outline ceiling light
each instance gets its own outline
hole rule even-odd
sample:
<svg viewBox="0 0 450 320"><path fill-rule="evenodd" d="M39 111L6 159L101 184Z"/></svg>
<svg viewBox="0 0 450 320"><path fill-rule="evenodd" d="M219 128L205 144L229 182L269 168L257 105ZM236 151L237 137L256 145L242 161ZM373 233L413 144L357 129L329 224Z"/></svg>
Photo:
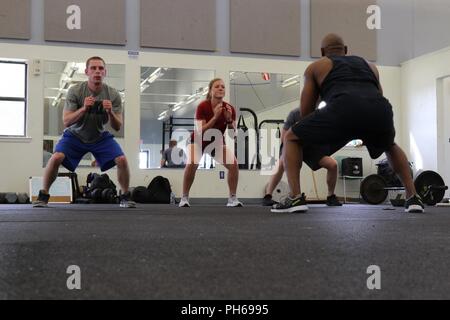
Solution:
<svg viewBox="0 0 450 320"><path fill-rule="evenodd" d="M166 71L170 69L168 68L163 68L159 67L153 71L146 79L142 80L140 85L141 91L142 92L149 87L149 85L164 75L164 72L162 71Z"/></svg>
<svg viewBox="0 0 450 320"><path fill-rule="evenodd" d="M165 119L168 114L168 111L166 111L162 112L158 117L158 120L162 120Z"/></svg>
<svg viewBox="0 0 450 320"><path fill-rule="evenodd" d="M79 63L71 62L67 63L61 75L59 83L60 84L60 88L58 89L58 93L57 95L51 103L52 107L54 107L58 106L60 101L67 92L68 89L72 83L72 78L73 80L74 75L79 69Z"/></svg>
<svg viewBox="0 0 450 320"><path fill-rule="evenodd" d="M281 86L282 88L286 88L295 85L300 84L300 75L296 75L294 76L289 78L283 81L282 80Z"/></svg>

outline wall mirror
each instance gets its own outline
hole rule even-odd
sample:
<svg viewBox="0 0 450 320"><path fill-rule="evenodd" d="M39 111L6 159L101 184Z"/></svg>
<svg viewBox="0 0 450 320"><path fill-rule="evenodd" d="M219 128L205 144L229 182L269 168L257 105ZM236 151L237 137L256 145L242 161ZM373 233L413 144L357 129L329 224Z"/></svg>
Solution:
<svg viewBox="0 0 450 320"><path fill-rule="evenodd" d="M239 109L238 128L243 128L245 132L249 129L253 130L255 134L249 135L244 147L245 151L244 162L240 160L240 169L248 169L253 170L260 169L271 170L278 158L279 148L279 138L284 121L291 110L299 107L300 103L299 99L300 93L300 75L296 74L286 74L258 72L230 71L230 103L234 106ZM261 157L256 157L257 150L259 150Z"/></svg>
<svg viewBox="0 0 450 320"><path fill-rule="evenodd" d="M184 168L183 160L174 166L161 162L162 154L169 146L169 141L173 139L177 143L176 147L182 150L182 154L186 154L187 139L194 128L194 118L197 105L206 97L209 81L214 78L214 70L205 70L159 67L141 67L140 92L140 135L141 143L139 168L144 169L154 169L163 167L174 168ZM215 162L206 154L200 162L199 169L210 169L215 167Z"/></svg>

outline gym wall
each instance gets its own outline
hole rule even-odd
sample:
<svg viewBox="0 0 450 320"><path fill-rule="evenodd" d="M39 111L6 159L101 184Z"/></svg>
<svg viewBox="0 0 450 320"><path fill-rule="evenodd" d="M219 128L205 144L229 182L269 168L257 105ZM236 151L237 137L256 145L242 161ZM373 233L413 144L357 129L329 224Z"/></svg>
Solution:
<svg viewBox="0 0 450 320"><path fill-rule="evenodd" d="M29 62L36 59L79 61L94 55L100 55L110 64L125 64L125 88L127 103L125 111L125 139L117 139L127 156L130 164L132 186L145 185L156 175L166 176L171 181L175 194L180 195L182 182L182 170L142 170L138 168L140 129L140 93L139 86L141 65L150 65L169 66L175 68L185 68L215 70L215 75L224 79L229 89L229 72L233 70L245 70L251 72L261 72L261 65L269 72L302 74L309 63L302 61L290 61L270 59L252 59L237 57L226 57L169 53L142 52L138 59L128 57L127 53L122 50L83 48L71 48L60 46L53 47L32 45L15 45L0 43L0 51L4 58L24 59ZM0 139L1 150L0 167L3 168L0 181L0 191L14 190L20 192L28 192L28 176L43 176L42 160L42 147L44 119L43 93L44 79L42 74L34 76L30 67L28 87L28 138ZM198 172L191 193L191 197L210 198L223 198L227 193L226 181L219 179L219 171L224 169L219 166L214 170ZM238 194L243 198L260 198L263 187L269 178L254 171L241 171ZM400 93L398 89L400 67L380 67L382 81L384 85L386 94L393 104L395 114L400 114ZM308 168L302 172L304 189L313 198L311 173ZM324 173L320 172L316 176L319 194L325 194ZM368 170L372 163L365 150L351 150L353 157L355 152L366 160ZM78 168L79 181L83 182L92 168ZM280 116L286 111L273 109L274 114ZM116 174L114 169L109 172L115 183ZM337 193L343 194L339 185ZM275 116L268 114L265 116L273 118Z"/></svg>
<svg viewBox="0 0 450 320"><path fill-rule="evenodd" d="M302 74L306 66L311 60L311 14L312 1L300 0L300 58L280 55L285 53L265 52L264 56L247 53L233 53L230 42L231 32L231 0L215 1L215 51L194 51L186 45L182 46L187 50L160 49L141 47L140 20L141 0L125 0L125 41L115 45L54 41L46 41L44 12L46 0L20 1L0 0L1 15L0 20L0 58L24 59L30 62L35 59L79 61L93 55L102 55L110 63L125 64L127 105L126 112L126 122L134 125L125 125L125 139L119 139L130 161L132 172L132 185L147 184L155 174L167 175L171 180L175 191L178 195L181 187L181 171L168 171L138 170L139 130L139 88L140 66L160 66L215 70L215 75L224 78L229 89L229 71L269 72L292 74ZM420 1L390 0L376 0L382 11L382 28L377 31L377 63L380 67L381 78L385 93L393 105L397 130L397 141L409 151L413 157L419 148L424 167L436 170L439 149L436 144L436 76L445 73L448 67L445 61L449 61L447 54L441 53L409 62L400 69L400 63L424 53L444 48L450 44L450 33L441 32L450 28L449 8L445 1L438 0ZM1 154L0 161L2 172L0 183L0 191L12 190L26 193L28 176L43 174L41 163L43 131L43 76L33 76L30 70L28 99L28 139L0 139ZM199 173L192 191L193 197L222 197L226 192L226 184L218 179L218 169ZM254 183L265 184L268 177L254 176L252 172L243 172L241 181L252 181L251 185L239 184L247 197L260 197L260 191L253 188ZM363 156L365 170L374 165L364 150L351 150ZM210 181L211 174L217 177L207 194L201 186ZM139 51L139 57L128 58L127 50ZM81 182L91 169L79 169ZM20 26L6 22L11 20L22 23L19 32L11 29ZM22 9L15 12L4 10L15 6ZM306 172L305 185L309 185L310 172ZM277 21L266 18L268 25L276 25ZM414 148L410 141L411 133L416 137ZM167 18L174 24L177 20L176 16ZM282 112L273 109L277 119ZM26 15L14 19L17 13ZM439 37L430 37L431 34L439 34ZM29 20L31 27L25 26ZM30 18L25 14L31 11ZM275 116L267 114L271 119Z"/></svg>
<svg viewBox="0 0 450 320"><path fill-rule="evenodd" d="M0 0L0 13L1 11L0 20L0 38L23 39L30 39L31 35L30 25L31 19L31 0Z"/></svg>
<svg viewBox="0 0 450 320"><path fill-rule="evenodd" d="M70 5L78 5L81 10L82 23L81 30L74 29L66 39L57 38L62 42L46 41L50 36L49 32L62 32L62 30L48 30L49 24L62 25L64 30L64 22L76 27L76 10L59 11L63 16L54 20L52 3L67 4L69 1L43 0L0 0L0 36L2 42L44 45L61 45L70 40L70 47L97 47L92 42L103 43L102 48L117 49L117 45L126 50L141 51L173 52L173 49L154 49L158 48L184 48L186 53L199 54L193 49L210 51L210 55L233 56L237 55L232 51L241 52L239 56L254 57L254 53L262 53L272 58L279 59L294 60L298 57L290 57L293 53L303 60L310 61L312 56L317 56L317 36L326 29L330 31L341 31L336 25L345 27L341 32L346 32L346 38L352 45L351 52L358 52L358 47L376 48L369 55L376 55L376 60L379 65L394 66L425 53L431 52L450 46L450 33L439 32L450 28L450 8L446 1L438 0L417 1L409 0L381 0L371 1L370 5L378 5L380 16L380 29L373 30L367 35L367 27L361 25L365 18L370 20L371 14L366 12L368 8L360 7L367 0L283 0L282 2L295 11L289 21L279 21L279 14L284 11L274 5L280 1L272 1L275 9L268 10L260 4L261 0L204 0L200 1L124 0L114 0L115 6L108 5L112 1L104 0L98 1L76 0L70 1ZM74 37L86 32L82 28L88 28L93 21L87 21L90 6L100 7L100 17L105 17L108 21L102 21L97 18L99 32L94 32L97 40L89 38L89 34L85 34L86 39ZM164 27L152 25L152 19L145 15L148 7L157 8ZM245 7L245 12L250 12L246 20L240 12L234 13L233 6L236 2ZM289 41L287 51L277 52L275 46L280 40ZM353 10L331 10L336 3L348 3ZM112 30L109 34L103 31L110 20L116 20L114 26L108 28ZM329 3L324 9L317 11L316 4L324 1ZM283 36L275 37L280 25L287 26L282 31ZM236 42L243 45L248 44L249 48L233 47ZM331 11L335 14L333 19L326 18ZM254 42L261 38L261 33L266 35L262 42ZM118 37L119 40L102 38L111 36ZM163 40L167 43L157 43L157 39ZM439 34L439 37L429 37L433 34ZM319 21L319 34L316 25ZM213 23L209 20L213 11L212 17ZM241 32L246 38L240 38ZM185 31L180 33L180 27Z"/></svg>
<svg viewBox="0 0 450 320"><path fill-rule="evenodd" d="M443 177L446 183L450 177L444 178L444 172L448 170L449 162L444 156L445 149L449 147L449 135L444 133L443 129L448 130L448 112L449 107L448 102L444 105L440 105L438 99L440 93L438 89L439 83L444 79L450 77L450 47L406 62L401 66L402 110L403 134L405 138L405 146L411 156L411 160L418 164L423 168L438 171Z"/></svg>

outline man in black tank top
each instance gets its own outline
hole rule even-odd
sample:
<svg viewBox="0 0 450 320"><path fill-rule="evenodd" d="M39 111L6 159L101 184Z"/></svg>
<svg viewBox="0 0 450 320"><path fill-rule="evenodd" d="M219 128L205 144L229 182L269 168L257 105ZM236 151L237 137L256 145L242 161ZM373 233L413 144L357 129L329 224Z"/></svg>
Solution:
<svg viewBox="0 0 450 320"><path fill-rule="evenodd" d="M303 148L310 145L331 145L336 146L329 156L344 146L350 141L356 139L362 139L369 152L371 158L375 159L385 152L392 168L399 176L405 187L407 199L405 206L405 212L424 212L424 206L415 189L407 157L400 147L394 142L395 134L392 107L388 100L383 97L377 68L363 58L355 56L347 56L347 49L341 37L335 34L329 34L322 41L322 58L308 66L305 72L305 81L301 96L301 109L302 119L287 132L284 141L284 151L285 167L291 192L285 202L272 209L273 212L304 212L308 210L305 198L300 189L299 173L303 159ZM321 109L316 109L316 104L319 99L326 102L327 106Z"/></svg>

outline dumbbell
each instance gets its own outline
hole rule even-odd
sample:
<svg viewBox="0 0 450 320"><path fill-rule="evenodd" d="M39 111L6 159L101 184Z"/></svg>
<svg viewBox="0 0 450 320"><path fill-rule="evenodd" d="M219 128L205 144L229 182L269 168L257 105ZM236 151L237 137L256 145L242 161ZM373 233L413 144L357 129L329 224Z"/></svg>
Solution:
<svg viewBox="0 0 450 320"><path fill-rule="evenodd" d="M90 197L93 201L95 203L101 203L102 201L102 194L103 190L99 188L96 188L90 192Z"/></svg>
<svg viewBox="0 0 450 320"><path fill-rule="evenodd" d="M102 201L106 203L115 203L116 201L116 192L114 189L110 188L107 188L102 191Z"/></svg>
<svg viewBox="0 0 450 320"><path fill-rule="evenodd" d="M17 196L18 199L17 200L19 204L26 204L30 203L30 199L27 193L18 193Z"/></svg>
<svg viewBox="0 0 450 320"><path fill-rule="evenodd" d="M0 204L5 204L6 202L6 198L5 200L6 193L0 193Z"/></svg>
<svg viewBox="0 0 450 320"><path fill-rule="evenodd" d="M18 199L18 197L16 193L6 193L5 195L5 199L7 204L13 204L17 203Z"/></svg>

